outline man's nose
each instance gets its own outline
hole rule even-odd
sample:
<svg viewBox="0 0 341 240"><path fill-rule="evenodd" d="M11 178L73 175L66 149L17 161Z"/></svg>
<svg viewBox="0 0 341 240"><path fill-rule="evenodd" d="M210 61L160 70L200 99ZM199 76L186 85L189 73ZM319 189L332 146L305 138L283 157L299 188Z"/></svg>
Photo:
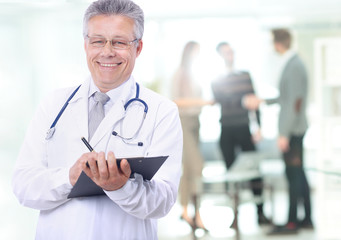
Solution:
<svg viewBox="0 0 341 240"><path fill-rule="evenodd" d="M109 55L114 55L112 56L116 55L116 51L113 46L112 47L111 41L107 41L104 47L103 47L101 52L104 54Z"/></svg>

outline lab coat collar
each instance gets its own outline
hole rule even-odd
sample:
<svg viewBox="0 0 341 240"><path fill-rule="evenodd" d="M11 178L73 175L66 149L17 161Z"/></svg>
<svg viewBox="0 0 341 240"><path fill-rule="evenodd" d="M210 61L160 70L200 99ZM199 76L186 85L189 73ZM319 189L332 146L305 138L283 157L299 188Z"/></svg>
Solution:
<svg viewBox="0 0 341 240"><path fill-rule="evenodd" d="M69 103L73 103L78 101L78 100L82 98L86 98L87 100L88 96L89 89L90 87L91 77L88 77L81 85L79 89L75 95L69 102Z"/></svg>
<svg viewBox="0 0 341 240"><path fill-rule="evenodd" d="M91 79L87 78L82 84L77 92L73 98L69 101L69 106L66 108L72 108L72 113L74 117L75 121L80 133L79 138L83 137L88 138L88 97L87 97Z"/></svg>

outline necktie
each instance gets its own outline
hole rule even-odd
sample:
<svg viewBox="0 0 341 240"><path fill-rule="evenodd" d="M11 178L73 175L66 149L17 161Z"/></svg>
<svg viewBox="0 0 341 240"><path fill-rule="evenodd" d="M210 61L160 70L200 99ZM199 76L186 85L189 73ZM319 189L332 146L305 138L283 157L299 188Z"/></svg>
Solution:
<svg viewBox="0 0 341 240"><path fill-rule="evenodd" d="M104 110L104 106L106 102L110 99L105 93L99 92L95 92L94 95L95 104L94 105L90 111L89 116L89 124L88 128L89 134L89 140L91 139L98 126L104 117L105 115Z"/></svg>

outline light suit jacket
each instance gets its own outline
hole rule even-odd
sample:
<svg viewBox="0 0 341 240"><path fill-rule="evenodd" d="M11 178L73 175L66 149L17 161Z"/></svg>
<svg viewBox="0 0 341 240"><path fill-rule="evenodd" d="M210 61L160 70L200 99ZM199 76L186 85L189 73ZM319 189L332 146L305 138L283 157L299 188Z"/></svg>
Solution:
<svg viewBox="0 0 341 240"><path fill-rule="evenodd" d="M131 77L126 84L119 99L109 111L95 132L90 143L96 151L113 151L116 157L157 156L170 155L151 181L144 181L140 175L136 174L134 178L129 180L122 188L115 191L105 191L106 195L102 196L66 199L72 188L69 179L69 169L80 156L89 151L81 140L82 136L88 137L88 92L91 79L85 81L70 102L57 124L55 133L51 139L45 140L46 133L63 105L75 88L60 89L50 96L41 104L30 125L19 155L13 176L13 187L15 195L23 205L40 210L36 239L48 240L55 239L71 240L98 239L106 240L117 239L157 239L157 228L156 219L166 215L176 201L179 181L181 173L182 131L177 108L173 102L141 86L140 91L140 98L147 103L149 108L146 118L136 139L143 142L143 146L125 144L120 138L112 135L113 129L120 129L120 125L125 114L124 105L128 100L135 97L136 89L135 81Z"/></svg>
<svg viewBox="0 0 341 240"><path fill-rule="evenodd" d="M276 103L280 103L279 126L279 134L282 136L289 137L293 135L299 136L304 134L307 128L306 107L307 101L308 79L305 67L302 61L296 53L294 56L290 58L285 66L281 75L279 88L280 96L275 99L269 99L265 101L269 104Z"/></svg>

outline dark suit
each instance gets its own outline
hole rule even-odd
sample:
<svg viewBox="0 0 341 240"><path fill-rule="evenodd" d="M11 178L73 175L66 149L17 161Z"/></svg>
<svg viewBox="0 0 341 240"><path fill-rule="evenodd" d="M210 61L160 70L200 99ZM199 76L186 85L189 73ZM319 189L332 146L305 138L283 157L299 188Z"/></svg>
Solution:
<svg viewBox="0 0 341 240"><path fill-rule="evenodd" d="M248 94L254 94L254 90L251 78L249 73L245 71L234 71L218 79L212 83L212 90L214 95L215 101L221 105L221 126L220 147L227 170L231 167L234 162L239 151L257 151L251 135L249 125L249 111L243 107L242 102L243 97ZM262 195L262 189L258 187L263 185L263 179L258 178L253 180L252 179L253 193L258 196ZM258 204L257 207L258 214L263 214L263 204ZM260 125L259 111L256 112L258 124Z"/></svg>

